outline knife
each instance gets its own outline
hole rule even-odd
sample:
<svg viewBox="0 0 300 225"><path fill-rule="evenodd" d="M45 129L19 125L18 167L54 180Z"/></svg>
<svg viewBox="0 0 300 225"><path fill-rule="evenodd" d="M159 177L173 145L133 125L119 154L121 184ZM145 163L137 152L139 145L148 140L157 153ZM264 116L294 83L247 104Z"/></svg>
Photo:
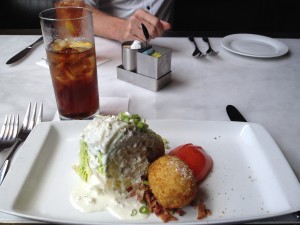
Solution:
<svg viewBox="0 0 300 225"><path fill-rule="evenodd" d="M10 64L14 63L18 61L28 54L37 44L43 41L43 37L40 37L39 39L32 44L27 47L14 56L6 62L6 64Z"/></svg>
<svg viewBox="0 0 300 225"><path fill-rule="evenodd" d="M226 110L227 113L231 121L247 122L247 121L239 111L237 108L232 105L227 105Z"/></svg>

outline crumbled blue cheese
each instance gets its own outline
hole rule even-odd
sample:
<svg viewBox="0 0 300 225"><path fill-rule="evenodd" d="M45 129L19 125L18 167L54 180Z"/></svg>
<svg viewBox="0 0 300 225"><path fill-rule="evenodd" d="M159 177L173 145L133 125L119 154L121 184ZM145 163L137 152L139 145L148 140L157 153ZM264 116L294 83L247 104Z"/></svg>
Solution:
<svg viewBox="0 0 300 225"><path fill-rule="evenodd" d="M84 142L87 143L91 152L96 155L99 150L102 154L106 154L108 150L108 148L112 141L118 133L119 131L120 130L128 126L127 122L120 121L117 116L99 116L88 124L88 126L84 129L82 134L81 137Z"/></svg>

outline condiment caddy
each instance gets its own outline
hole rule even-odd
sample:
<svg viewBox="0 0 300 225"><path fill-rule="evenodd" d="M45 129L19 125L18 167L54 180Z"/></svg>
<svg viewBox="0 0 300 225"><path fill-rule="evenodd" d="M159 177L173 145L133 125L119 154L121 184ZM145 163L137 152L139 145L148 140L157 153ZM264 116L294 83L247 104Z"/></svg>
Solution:
<svg viewBox="0 0 300 225"><path fill-rule="evenodd" d="M171 56L172 52L171 49L160 46L154 45L148 45L144 46L141 44L140 46L136 45L136 41L131 41L129 42L124 42L122 45L122 65L117 66L117 78L119 79L155 92L160 90L171 82ZM135 46L132 49L131 46Z"/></svg>

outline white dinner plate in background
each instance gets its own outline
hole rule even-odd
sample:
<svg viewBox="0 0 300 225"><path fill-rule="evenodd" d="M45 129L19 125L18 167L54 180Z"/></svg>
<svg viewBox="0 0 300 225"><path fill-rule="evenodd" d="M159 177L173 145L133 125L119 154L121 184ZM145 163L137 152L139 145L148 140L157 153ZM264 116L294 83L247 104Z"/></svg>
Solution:
<svg viewBox="0 0 300 225"><path fill-rule="evenodd" d="M252 34L233 34L225 37L221 40L221 46L227 50L234 53L246 56L262 58L269 58L282 56L288 52L288 47L282 42L272 38L264 36Z"/></svg>

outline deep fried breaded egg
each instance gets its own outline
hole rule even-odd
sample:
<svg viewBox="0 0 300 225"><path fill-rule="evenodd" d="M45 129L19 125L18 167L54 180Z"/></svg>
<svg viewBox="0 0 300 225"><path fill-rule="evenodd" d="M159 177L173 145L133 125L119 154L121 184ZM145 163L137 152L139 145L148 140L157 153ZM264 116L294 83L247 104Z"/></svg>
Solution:
<svg viewBox="0 0 300 225"><path fill-rule="evenodd" d="M178 158L173 156L165 155L156 160L149 166L148 173L148 181L152 192L162 206L166 208L182 208L187 205L195 198L197 190L196 182L192 171L185 162Z"/></svg>

